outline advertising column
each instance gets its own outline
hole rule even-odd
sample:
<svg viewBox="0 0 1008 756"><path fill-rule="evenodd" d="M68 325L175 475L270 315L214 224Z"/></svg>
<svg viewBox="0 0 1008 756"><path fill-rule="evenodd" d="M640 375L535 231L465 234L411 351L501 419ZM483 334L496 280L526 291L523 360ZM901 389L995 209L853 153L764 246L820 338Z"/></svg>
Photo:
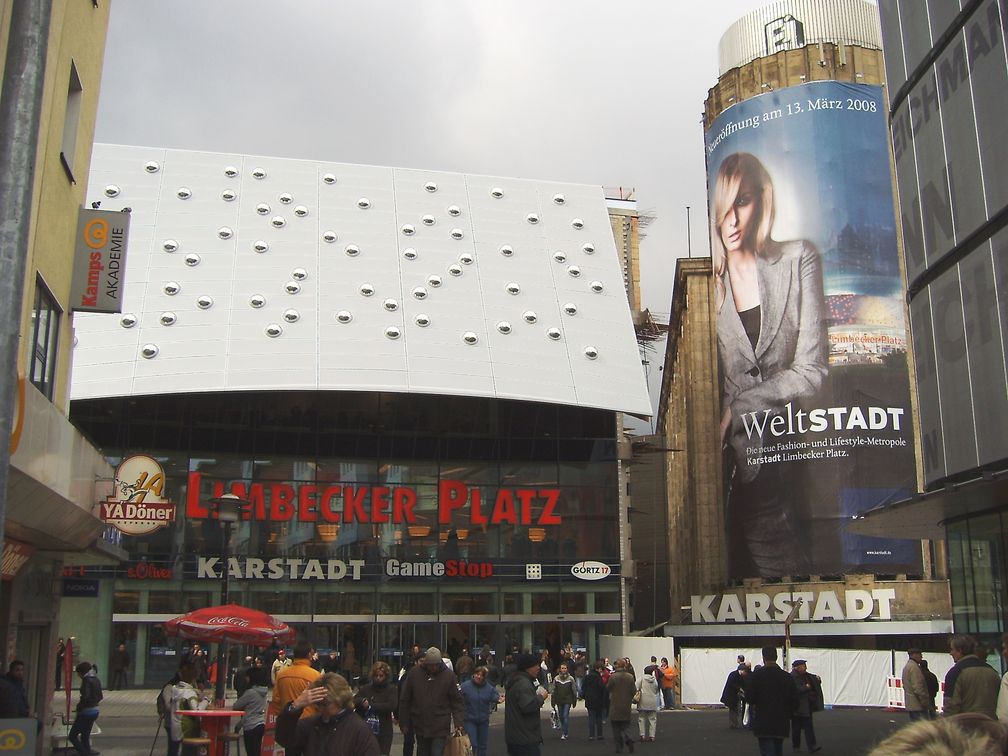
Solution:
<svg viewBox="0 0 1008 756"><path fill-rule="evenodd" d="M748 99L726 110L705 134L717 329L722 443L729 573L734 578L855 572L919 572L919 544L911 541L873 539L847 533L845 525L855 513L907 496L916 486L903 302L882 88L828 81L804 84Z"/></svg>

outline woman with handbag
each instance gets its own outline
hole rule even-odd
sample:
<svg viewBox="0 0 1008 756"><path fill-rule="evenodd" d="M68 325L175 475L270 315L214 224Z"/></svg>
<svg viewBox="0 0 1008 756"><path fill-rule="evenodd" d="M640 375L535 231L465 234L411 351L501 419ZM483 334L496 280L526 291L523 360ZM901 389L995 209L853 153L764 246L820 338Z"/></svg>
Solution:
<svg viewBox="0 0 1008 756"><path fill-rule="evenodd" d="M375 734L378 741L381 755L386 756L390 754L393 736L393 725L392 716L398 705L398 686L390 682L391 670L388 664L382 661L373 663L370 674L370 682L360 688L355 699L355 709L369 724L374 732L377 721L377 730Z"/></svg>

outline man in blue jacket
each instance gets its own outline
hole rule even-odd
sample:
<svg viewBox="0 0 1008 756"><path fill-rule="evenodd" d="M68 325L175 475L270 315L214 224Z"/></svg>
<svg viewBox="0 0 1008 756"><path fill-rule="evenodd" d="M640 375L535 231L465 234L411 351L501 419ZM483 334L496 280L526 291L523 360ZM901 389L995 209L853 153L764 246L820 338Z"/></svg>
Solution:
<svg viewBox="0 0 1008 756"><path fill-rule="evenodd" d="M548 695L548 691L537 682L540 669L540 660L531 654L523 653L518 655L515 661L517 670L506 683L505 714L505 739L509 756L541 756L540 746L543 741L541 729L540 711Z"/></svg>

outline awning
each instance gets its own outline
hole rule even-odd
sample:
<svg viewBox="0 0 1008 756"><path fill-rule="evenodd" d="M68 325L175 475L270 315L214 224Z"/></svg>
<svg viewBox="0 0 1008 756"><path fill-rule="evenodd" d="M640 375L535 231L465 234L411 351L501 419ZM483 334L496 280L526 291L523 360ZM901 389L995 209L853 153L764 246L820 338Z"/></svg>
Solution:
<svg viewBox="0 0 1008 756"><path fill-rule="evenodd" d="M950 484L939 490L917 495L896 503L861 513L848 525L847 531L863 535L940 540L945 538L945 523L964 517L1008 508L1008 470L987 473L981 478L957 484Z"/></svg>

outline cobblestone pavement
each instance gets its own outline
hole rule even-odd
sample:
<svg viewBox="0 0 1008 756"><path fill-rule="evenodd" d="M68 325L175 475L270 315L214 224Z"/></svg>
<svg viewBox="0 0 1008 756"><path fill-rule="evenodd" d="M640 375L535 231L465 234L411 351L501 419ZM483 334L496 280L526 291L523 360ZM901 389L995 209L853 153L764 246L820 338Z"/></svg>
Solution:
<svg viewBox="0 0 1008 756"><path fill-rule="evenodd" d="M637 743L636 754L647 756L745 756L758 754L756 740L746 731L728 730L726 712L722 709L681 709L659 713L657 740L653 743ZM155 703L157 690L106 691L98 722L102 733L93 737L93 746L104 756L145 756L153 751L156 756L164 756L167 748L164 730L158 733ZM866 754L874 744L906 722L906 714L875 709L851 709L831 709L815 716L815 728L824 756L856 756ZM544 756L592 756L615 753L611 732L607 727L604 741L588 741L586 712L580 705L572 713L569 738L561 741L559 733L550 728L547 708L543 713ZM503 710L492 718L488 756L506 756L503 738ZM65 711L65 695L54 696L54 712ZM394 756L401 755L401 737L397 732L392 749ZM785 754L793 753L790 743L785 743ZM634 721L631 732L638 732Z"/></svg>

